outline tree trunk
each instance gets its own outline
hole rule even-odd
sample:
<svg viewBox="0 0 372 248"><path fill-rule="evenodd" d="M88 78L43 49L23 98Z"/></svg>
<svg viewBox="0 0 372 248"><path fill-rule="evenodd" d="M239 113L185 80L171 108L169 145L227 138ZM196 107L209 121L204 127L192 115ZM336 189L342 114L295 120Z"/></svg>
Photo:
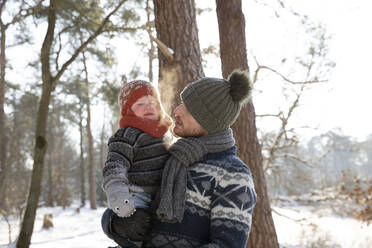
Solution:
<svg viewBox="0 0 372 248"><path fill-rule="evenodd" d="M47 131L48 148L46 155L47 165L47 196L46 205L53 208L54 204L53 180L52 175L52 164L53 166L55 160L54 155L54 147L59 147L54 144L55 140L54 139L55 133L54 135L51 131ZM49 120L49 124L54 127L56 126L54 123L54 116L52 113Z"/></svg>
<svg viewBox="0 0 372 248"><path fill-rule="evenodd" d="M242 110L238 119L233 126L236 142L238 146L238 154L243 161L248 165L252 172L258 199L253 215L252 227L247 248L261 247L268 248L279 247L268 196L262 162L261 148L257 138L255 118L255 110L251 100ZM247 59L245 32L245 21L241 6L241 0L216 0L218 21L220 38L220 45L221 61L223 77L225 78L235 69L249 70Z"/></svg>
<svg viewBox="0 0 372 248"><path fill-rule="evenodd" d="M86 197L85 190L85 168L84 153L84 149L83 130L83 117L82 113L83 103L80 95L80 102L79 115L80 121L79 121L80 141L80 190L81 202L81 206L85 206L85 201Z"/></svg>
<svg viewBox="0 0 372 248"><path fill-rule="evenodd" d="M8 144L8 139L6 129L6 118L4 109L5 105L5 81L6 59L5 51L6 31L6 25L5 27L1 21L0 33L1 37L0 38L0 195L1 199L4 199L5 193L5 189L8 167L6 162L7 158ZM2 206L2 203L0 203L0 210Z"/></svg>
<svg viewBox="0 0 372 248"><path fill-rule="evenodd" d="M35 138L34 161L32 173L31 182L26 209L16 247L19 248L28 248L30 244L37 207L40 194L42 173L44 165L44 159L47 146L47 142L45 138L48 113L51 94L60 78L69 66L86 47L87 45L103 32L104 26L108 23L111 16L124 4L125 0L120 1L117 5L104 19L97 29L84 43L79 46L68 60L63 65L53 78L50 68L50 60L51 48L54 37L56 18L56 2L59 0L50 0L50 4L48 10L48 26L46 35L42 45L41 53L42 75L42 92L37 115Z"/></svg>
<svg viewBox="0 0 372 248"><path fill-rule="evenodd" d="M33 230L35 217L39 198L41 189L41 182L44 163L44 159L47 147L46 134L46 129L51 93L53 90L53 80L50 71L49 57L54 34L56 19L55 0L51 0L48 13L48 27L41 51L42 73L42 93L38 109L35 136L34 161L32 173L31 182L27 203L19 236L16 247L19 248L25 248L29 247Z"/></svg>
<svg viewBox="0 0 372 248"><path fill-rule="evenodd" d="M86 62L85 54L83 51L82 56L83 54L83 60L85 76L86 88L86 94L87 116L87 124L86 124L88 143L88 150L89 172L89 193L90 205L91 209L95 209L97 208L96 203L96 191L95 176L94 155L94 146L93 137L91 129L91 117L90 104L89 87L88 72Z"/></svg>
<svg viewBox="0 0 372 248"><path fill-rule="evenodd" d="M155 48L154 43L151 39L152 31L153 28L152 27L150 18L151 14L153 11L150 7L150 0L146 0L146 13L147 19L146 26L146 30L148 33L150 41L150 48L148 52L149 66L148 75L150 83L151 82L153 82L153 62L155 58Z"/></svg>
<svg viewBox="0 0 372 248"><path fill-rule="evenodd" d="M48 187L47 196L47 201L46 205L50 207L53 207L54 205L53 192L53 188L52 171L53 155L54 154L50 152L49 155L49 159L46 160L48 160L47 171L48 175L47 176L47 183ZM50 144L53 144L53 141L50 140ZM53 136L52 134L51 137Z"/></svg>
<svg viewBox="0 0 372 248"><path fill-rule="evenodd" d="M103 120L100 137L100 146L99 153L100 155L99 160L101 172L102 171L104 167L105 157L104 159L105 154L104 150L106 146L105 131L105 121L106 119L105 110L104 108L103 115Z"/></svg>
<svg viewBox="0 0 372 248"><path fill-rule="evenodd" d="M31 184L28 197L27 204L17 245L17 248L29 247L33 230L33 226L34 222L39 198L41 189L41 183L42 175L44 164L44 160L45 154L47 147L47 142L45 138L46 125L49 108L49 104L52 88L50 84L43 84L43 89L42 96L40 101L39 108L37 116L36 129L35 136L36 134L36 139L34 151L34 161L31 180Z"/></svg>
<svg viewBox="0 0 372 248"><path fill-rule="evenodd" d="M90 101L88 99L87 104L87 124L88 144L88 153L89 173L89 193L90 205L91 209L95 209L97 208L96 203L96 191L95 176L94 155L93 138L90 125L91 119L90 105Z"/></svg>
<svg viewBox="0 0 372 248"><path fill-rule="evenodd" d="M154 0L155 24L157 35L157 39L173 51L172 58L167 57L164 52L158 49L159 67L159 89L161 93L161 98L167 113L171 113L175 106L179 100L178 96L181 90L189 83L204 76L201 61L201 55L196 20L195 5L194 1L186 0L179 0L170 2L166 0Z"/></svg>

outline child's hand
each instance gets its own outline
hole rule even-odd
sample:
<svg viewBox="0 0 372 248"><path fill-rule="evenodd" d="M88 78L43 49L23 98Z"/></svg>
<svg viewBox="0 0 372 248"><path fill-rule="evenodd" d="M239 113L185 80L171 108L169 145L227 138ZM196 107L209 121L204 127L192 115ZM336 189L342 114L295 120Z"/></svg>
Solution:
<svg viewBox="0 0 372 248"><path fill-rule="evenodd" d="M120 217L128 217L132 215L135 211L136 206L133 200L132 194L129 191L129 186L123 183L119 182L115 182L107 187L106 192L108 203L109 208L110 208Z"/></svg>

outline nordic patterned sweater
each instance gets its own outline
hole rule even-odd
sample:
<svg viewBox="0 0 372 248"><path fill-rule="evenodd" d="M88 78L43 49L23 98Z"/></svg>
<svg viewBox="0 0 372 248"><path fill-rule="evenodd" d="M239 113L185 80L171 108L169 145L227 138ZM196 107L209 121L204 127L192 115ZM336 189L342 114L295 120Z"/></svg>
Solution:
<svg viewBox="0 0 372 248"><path fill-rule="evenodd" d="M108 146L108 150L107 159L103 171L103 188L115 181L127 181L131 184L142 186L146 193L154 195L160 185L163 167L169 155L165 145L166 143L165 138L156 138L134 127L122 127L109 139Z"/></svg>
<svg viewBox="0 0 372 248"><path fill-rule="evenodd" d="M142 247L149 248L245 248L246 246L251 227L252 217L252 212L256 202L256 194L254 188L253 179L250 170L236 155L236 148L235 146L230 149L217 153L207 154L202 161L197 163L192 167L188 171L186 198L186 205L183 219L181 223L167 223L154 220L153 226L150 235L150 240Z"/></svg>

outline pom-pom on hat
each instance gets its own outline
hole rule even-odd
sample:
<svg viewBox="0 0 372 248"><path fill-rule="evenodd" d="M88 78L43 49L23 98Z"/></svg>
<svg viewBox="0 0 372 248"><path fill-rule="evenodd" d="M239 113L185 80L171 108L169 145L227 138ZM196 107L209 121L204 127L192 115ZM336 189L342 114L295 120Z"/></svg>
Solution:
<svg viewBox="0 0 372 248"><path fill-rule="evenodd" d="M200 79L190 84L181 92L180 96L188 111L209 134L220 132L230 127L234 123L238 116L243 105L248 102L253 88L248 72L236 70L231 73L227 79L223 79L206 77Z"/></svg>

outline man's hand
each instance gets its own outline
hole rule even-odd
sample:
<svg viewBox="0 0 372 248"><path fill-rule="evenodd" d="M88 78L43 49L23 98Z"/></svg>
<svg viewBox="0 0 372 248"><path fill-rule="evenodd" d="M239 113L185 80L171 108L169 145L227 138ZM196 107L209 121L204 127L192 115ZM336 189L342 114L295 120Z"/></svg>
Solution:
<svg viewBox="0 0 372 248"><path fill-rule="evenodd" d="M140 208L145 209L149 208L151 203L151 199L150 195L143 193L133 193L132 196L133 201L136 208Z"/></svg>
<svg viewBox="0 0 372 248"><path fill-rule="evenodd" d="M144 191L142 187L134 185L130 185L129 187L129 191L131 194L136 208L143 208L145 209L150 207L151 201L151 196L148 194L144 193Z"/></svg>
<svg viewBox="0 0 372 248"><path fill-rule="evenodd" d="M146 241L148 238L148 233L150 225L151 215L143 209L138 209L133 215L127 218L113 218L112 227L114 232L128 238L132 241ZM121 247L127 247L126 245Z"/></svg>

